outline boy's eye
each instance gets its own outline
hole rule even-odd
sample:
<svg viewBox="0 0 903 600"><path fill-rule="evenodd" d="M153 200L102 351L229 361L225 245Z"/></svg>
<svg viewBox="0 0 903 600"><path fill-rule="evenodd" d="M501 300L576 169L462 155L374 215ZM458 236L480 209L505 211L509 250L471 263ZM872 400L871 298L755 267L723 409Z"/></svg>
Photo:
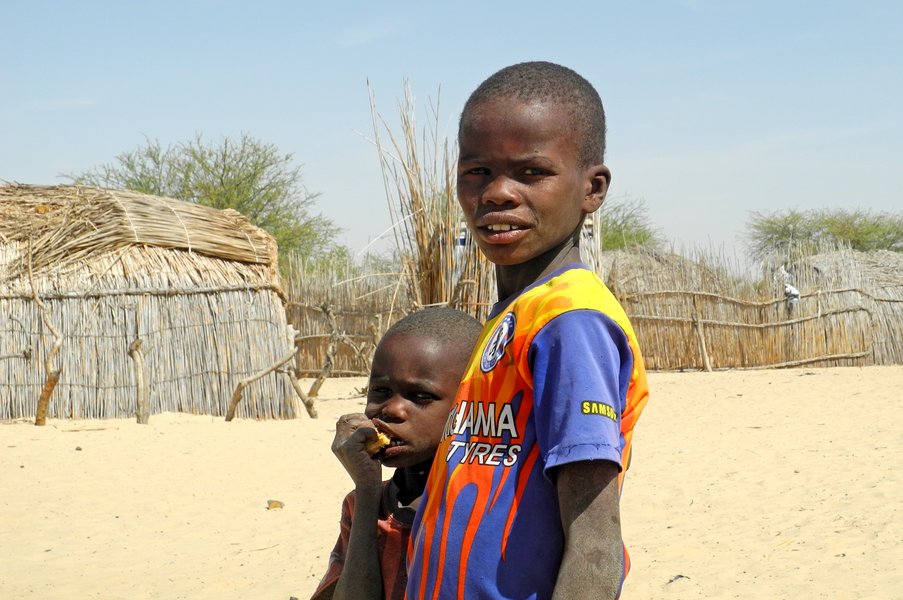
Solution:
<svg viewBox="0 0 903 600"><path fill-rule="evenodd" d="M409 399L419 404L426 404L438 400L438 396L434 394L426 392L417 392L410 395Z"/></svg>
<svg viewBox="0 0 903 600"><path fill-rule="evenodd" d="M385 387L377 386L367 388L367 399L368 403L383 403L395 393L391 388ZM405 399L416 404L426 404L440 399L435 393L424 391L412 391L410 392L400 392Z"/></svg>
<svg viewBox="0 0 903 600"><path fill-rule="evenodd" d="M368 399L384 398L391 395L391 390L387 388L381 387L371 387L373 386L367 388L367 395Z"/></svg>
<svg viewBox="0 0 903 600"><path fill-rule="evenodd" d="M475 167L471 168L464 169L459 173L463 176L470 175L486 175L489 171L484 167Z"/></svg>
<svg viewBox="0 0 903 600"><path fill-rule="evenodd" d="M523 170L523 174L527 176L541 176L546 174L546 170L535 167L525 167Z"/></svg>

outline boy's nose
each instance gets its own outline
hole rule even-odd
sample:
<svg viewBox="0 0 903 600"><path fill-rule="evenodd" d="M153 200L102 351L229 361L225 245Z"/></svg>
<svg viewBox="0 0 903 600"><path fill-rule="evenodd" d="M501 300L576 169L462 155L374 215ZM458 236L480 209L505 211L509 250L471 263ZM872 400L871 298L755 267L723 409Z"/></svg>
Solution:
<svg viewBox="0 0 903 600"><path fill-rule="evenodd" d="M497 204L516 203L518 198L516 191L516 182L510 178L505 176L498 176L491 179L484 188L480 198L483 204Z"/></svg>
<svg viewBox="0 0 903 600"><path fill-rule="evenodd" d="M407 401L399 395L394 395L384 403L380 412L382 420L388 422L400 422L406 420L407 405Z"/></svg>

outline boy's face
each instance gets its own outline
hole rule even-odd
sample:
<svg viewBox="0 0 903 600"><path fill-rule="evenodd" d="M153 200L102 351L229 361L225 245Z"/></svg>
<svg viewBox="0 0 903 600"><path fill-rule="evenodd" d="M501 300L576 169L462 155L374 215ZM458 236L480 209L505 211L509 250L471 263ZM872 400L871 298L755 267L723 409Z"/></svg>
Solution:
<svg viewBox="0 0 903 600"><path fill-rule="evenodd" d="M557 104L524 103L509 99L495 99L476 106L463 118L459 134L459 156L457 182L458 199L478 246L490 261L498 265L521 265L562 246L575 232L583 216L596 210L604 200L609 174L604 165L585 167L581 165L574 129L565 107Z"/></svg>
<svg viewBox="0 0 903 600"><path fill-rule="evenodd" d="M377 418L386 423L378 427L394 441L379 455L381 462L388 467L407 467L432 459L437 447L452 405L467 358L456 359L459 352L450 352L448 347L435 339L421 335L399 333L384 337L376 349L371 368L365 413L368 418Z"/></svg>

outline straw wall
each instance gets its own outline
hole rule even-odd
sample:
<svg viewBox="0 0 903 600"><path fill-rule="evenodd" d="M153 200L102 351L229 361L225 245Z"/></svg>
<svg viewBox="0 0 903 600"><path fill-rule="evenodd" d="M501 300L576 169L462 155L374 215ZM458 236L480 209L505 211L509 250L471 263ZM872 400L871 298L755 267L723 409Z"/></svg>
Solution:
<svg viewBox="0 0 903 600"><path fill-rule="evenodd" d="M142 343L152 413L175 411L219 416L225 414L233 390L240 380L277 362L292 347L278 288L271 280L267 267L233 262L176 250L131 246L58 269L34 273L34 291L29 278L0 280L0 419L32 418L46 375L44 361L54 339L32 294L39 294L51 323L63 338L56 364L62 375L51 399L49 416L64 418L98 418L131 417L136 413L136 364L129 356L129 346L138 338ZM285 375L277 372L246 387L237 415L258 418L281 418L293 416L293 393ZM27 250L23 244L8 244L0 248L0 275L3 265L18 264Z"/></svg>

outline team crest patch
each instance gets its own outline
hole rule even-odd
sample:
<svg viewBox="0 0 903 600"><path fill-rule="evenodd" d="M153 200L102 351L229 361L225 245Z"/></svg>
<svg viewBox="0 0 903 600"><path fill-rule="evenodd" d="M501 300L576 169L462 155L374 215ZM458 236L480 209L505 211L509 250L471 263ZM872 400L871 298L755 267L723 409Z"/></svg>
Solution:
<svg viewBox="0 0 903 600"><path fill-rule="evenodd" d="M482 355L480 364L482 372L487 373L495 367L504 354L506 346L511 342L514 336L515 322L515 318L514 314L509 312L504 316L490 336Z"/></svg>

